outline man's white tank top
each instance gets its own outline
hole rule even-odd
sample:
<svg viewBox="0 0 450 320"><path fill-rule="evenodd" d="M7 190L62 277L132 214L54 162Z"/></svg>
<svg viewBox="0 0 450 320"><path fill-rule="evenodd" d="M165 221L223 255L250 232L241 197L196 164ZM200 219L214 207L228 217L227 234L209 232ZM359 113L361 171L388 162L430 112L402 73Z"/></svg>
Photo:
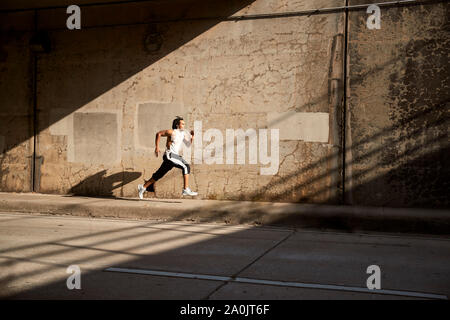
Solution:
<svg viewBox="0 0 450 320"><path fill-rule="evenodd" d="M183 130L178 129L174 129L172 134L171 139L172 142L168 151L170 150L172 152L176 154L179 154L180 149L184 139L185 139L185 131Z"/></svg>

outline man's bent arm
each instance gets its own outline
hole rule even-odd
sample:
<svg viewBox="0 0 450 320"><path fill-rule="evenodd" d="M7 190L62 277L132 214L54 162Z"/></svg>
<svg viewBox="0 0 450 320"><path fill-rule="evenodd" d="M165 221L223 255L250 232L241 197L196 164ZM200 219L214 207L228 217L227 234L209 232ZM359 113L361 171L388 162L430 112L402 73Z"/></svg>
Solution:
<svg viewBox="0 0 450 320"><path fill-rule="evenodd" d="M170 130L164 130L157 132L156 136L155 137L155 153L157 157L159 153L159 145L160 137L163 136L171 136L173 131L174 130L168 129Z"/></svg>

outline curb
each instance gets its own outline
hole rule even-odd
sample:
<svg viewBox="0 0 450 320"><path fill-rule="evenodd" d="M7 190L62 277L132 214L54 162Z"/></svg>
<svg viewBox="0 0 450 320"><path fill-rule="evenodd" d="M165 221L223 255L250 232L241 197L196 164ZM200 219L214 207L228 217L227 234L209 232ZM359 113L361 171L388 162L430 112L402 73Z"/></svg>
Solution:
<svg viewBox="0 0 450 320"><path fill-rule="evenodd" d="M393 233L410 233L423 234L450 235L450 210L373 207L320 205L312 204L282 203L239 201L175 199L146 199L142 200L130 198L95 198L26 193L0 193L0 211L7 212L20 212L90 217L173 221L214 222L232 224L248 224L322 230L336 230L348 232L363 231L369 231Z"/></svg>

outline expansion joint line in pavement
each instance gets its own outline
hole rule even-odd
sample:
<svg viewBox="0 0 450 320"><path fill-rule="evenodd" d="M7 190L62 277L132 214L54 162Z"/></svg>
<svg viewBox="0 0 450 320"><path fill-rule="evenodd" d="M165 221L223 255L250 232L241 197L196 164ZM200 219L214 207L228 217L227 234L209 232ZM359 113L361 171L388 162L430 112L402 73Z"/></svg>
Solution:
<svg viewBox="0 0 450 320"><path fill-rule="evenodd" d="M234 282L238 276L240 274L254 264L259 260L266 255L275 248L284 242L296 232L297 231L293 230L286 236L264 252L244 267L230 277L230 280L226 280L209 294L205 297L205 300L209 300L212 295L230 282Z"/></svg>

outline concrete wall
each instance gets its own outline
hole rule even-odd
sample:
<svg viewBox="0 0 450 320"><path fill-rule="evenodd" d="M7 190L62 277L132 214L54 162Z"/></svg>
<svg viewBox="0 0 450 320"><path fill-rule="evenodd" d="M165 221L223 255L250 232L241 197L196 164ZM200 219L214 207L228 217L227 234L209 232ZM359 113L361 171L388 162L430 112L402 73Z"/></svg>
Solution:
<svg viewBox="0 0 450 320"><path fill-rule="evenodd" d="M82 7L82 30L72 31L65 29L67 15L64 9L38 10L38 29L47 30L51 43L51 52L37 54L37 152L35 190L46 193L128 196L136 196L136 185L149 178L162 162L154 156L154 135L159 130L170 128L174 116L183 115L190 129L201 121L203 139L216 128L224 140L213 142L224 146L224 154L231 149L226 142L226 129L279 129L279 165L273 175L260 174L268 164L250 163L248 144L244 164L221 163L196 163L194 149L199 147L200 135L196 137L190 159L192 164L191 187L199 192L201 198L336 203L342 201L342 184L345 173L347 203L416 206L409 196L414 184L405 180L418 166L412 166L407 171L388 176L386 172L394 172L400 165L389 162L393 152L403 151L417 141L412 136L398 144L393 139L410 133L397 128L410 114L410 104L419 107L424 105L414 99L416 90L408 79L408 74L415 73L431 53L441 55L428 63L429 74L442 82L427 83L431 106L448 97L448 61L442 58L448 51L438 41L448 41L446 4L383 10L381 30L367 30L364 23L368 15L364 11L350 12L348 104L345 111L347 123L343 137L343 74L345 17L343 12L264 19L233 21L196 18L205 17L272 13L341 6L346 1L290 1L286 0L226 1L179 0L172 7L163 1L101 7ZM2 82L2 87L0 147L3 143L0 191L30 191L31 166L23 160L32 154L33 134L32 53L25 48L33 26L33 12L3 14L2 32L3 38L18 32L21 38L1 45L1 52L9 54L1 63L2 79L11 78L16 82ZM157 184L157 197L180 197L182 182L180 170L173 170ZM416 58L414 52L417 35L433 37L436 47ZM420 204L446 205L445 200L434 194L441 192L439 181L430 183L434 195L423 192ZM423 136L446 134L448 129L442 126L430 128ZM342 170L342 138L346 138L346 169ZM9 119L19 122L22 116L29 121L13 131ZM415 20L421 12L433 14L433 21ZM4 92L6 85L21 98L14 98ZM394 127L389 135L377 135L378 130ZM410 130L420 129L424 122L410 123ZM372 153L372 149L383 149L384 158ZM442 90L435 97L429 92L437 86ZM444 143L432 150L443 153ZM14 71L20 59L21 75ZM433 168L431 156L424 165ZM202 144L203 151L211 142L204 140ZM428 149L420 151L424 156L431 154ZM16 115L9 110L25 110ZM403 194L390 196L394 190ZM436 167L434 173L446 168ZM410 54L411 63L405 60Z"/></svg>

